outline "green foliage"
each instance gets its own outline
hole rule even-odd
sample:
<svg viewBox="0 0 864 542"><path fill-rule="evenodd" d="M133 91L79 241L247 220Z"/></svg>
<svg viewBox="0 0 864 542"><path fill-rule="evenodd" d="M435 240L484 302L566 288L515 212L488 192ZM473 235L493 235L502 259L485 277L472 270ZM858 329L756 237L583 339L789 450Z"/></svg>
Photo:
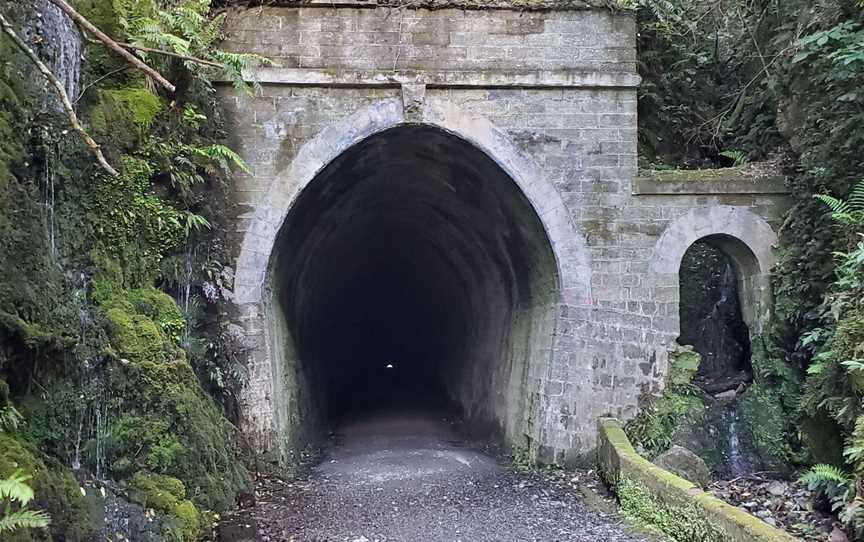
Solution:
<svg viewBox="0 0 864 542"><path fill-rule="evenodd" d="M183 319L174 301L166 295L152 289L133 291L104 305L109 340L120 362L109 370L106 381L108 395L117 398L117 415L108 426L107 452L110 464L121 466L117 474L122 476L129 470L143 469L177 478L189 489L191 498L206 508L223 509L230 504L237 489L245 484L246 473L238 464L231 447L233 430L223 418L217 407L201 388L179 345Z"/></svg>
<svg viewBox="0 0 864 542"><path fill-rule="evenodd" d="M32 477L25 474L19 469L6 478L0 480L0 508L4 514L0 518L0 534L9 535L18 531L30 529L46 529L50 523L50 518L44 511L28 510L27 507L34 497L33 491L27 483Z"/></svg>
<svg viewBox="0 0 864 542"><path fill-rule="evenodd" d="M747 162L747 157L743 152L736 150L728 150L718 153L718 155L730 159L735 167L743 165Z"/></svg>
<svg viewBox="0 0 864 542"><path fill-rule="evenodd" d="M698 371L701 360L699 354L687 349L682 349L671 358L666 388L660 397L654 398L626 425L625 430L628 436L638 450L649 458L653 458L669 448L673 443L676 432L682 424L688 421L698 421L704 416L705 407L698 389L691 382Z"/></svg>
<svg viewBox="0 0 864 542"><path fill-rule="evenodd" d="M848 200L844 200L825 194L817 194L814 197L826 204L832 212L832 218L837 222L848 227L864 229L864 180L862 180L851 190Z"/></svg>
<svg viewBox="0 0 864 542"><path fill-rule="evenodd" d="M77 483L69 471L57 462L43 456L30 445L8 434L0 433L0 479L17 478L9 484L14 486L21 482L27 482L31 489L24 491L33 498L28 501L26 509L43 510L51 520L49 527L50 539L74 542L84 542L90 540L94 527L94 519L91 511L84 501ZM16 532L12 540L19 542L27 542L43 539L48 533L26 531L22 533ZM15 473L26 472L33 477L22 480Z"/></svg>
<svg viewBox="0 0 864 542"><path fill-rule="evenodd" d="M230 170L246 168L239 156L224 146L211 77L223 70L162 55L141 54L179 86L177 94L169 98L152 92L143 77L98 44L87 44L79 112L121 174L113 178L99 172L78 141L66 135L66 120L32 106L41 103L45 85L0 36L0 237L0 378L7 378L26 423L2 393L0 404L0 478L19 468L33 474L34 506L52 515L51 531L32 538L77 541L92 540L92 519L73 476L61 464L75 464L121 481L147 476L182 481L183 493L167 516L165 540L194 540L206 524L201 510L227 508L248 478L234 451L234 430L212 398L204 391L182 347L201 340L218 363L224 350L218 336L201 339L206 328L187 329L187 317L168 294L153 287L157 283L170 290L173 284L164 278L165 262L184 253L188 246L205 246L202 268L214 269L223 255L219 214L218 199ZM222 20L210 18L208 1L80 0L75 6L116 39L222 62L215 44ZM239 67L255 58L225 53L231 79L239 80ZM200 292L200 280L218 280L198 274L187 283L190 290ZM209 297L211 315L218 315L217 297ZM16 533L15 542L32 540Z"/></svg>
<svg viewBox="0 0 864 542"><path fill-rule="evenodd" d="M122 28L130 37L130 41L136 45L163 50L212 62L222 66L217 68L206 64L138 51L139 56L163 70L172 70L178 62L185 71L194 76L207 80L218 77L232 81L238 89L249 90L243 75L244 70L262 64L273 64L270 60L259 55L229 52L217 47L225 17L225 13L209 18L211 0L181 0L170 5L170 9L162 9L153 2L127 1L115 2Z"/></svg>
<svg viewBox="0 0 864 542"><path fill-rule="evenodd" d="M626 0L627 7L636 11L639 22L638 64L643 80L640 90L640 157L655 167L657 162L686 167L727 165L723 159L739 163L747 156L762 156L782 141L775 123L777 87L779 79L775 64L779 60L786 23L798 14L799 7L789 2L765 2L749 0L725 0L714 2Z"/></svg>
<svg viewBox="0 0 864 542"><path fill-rule="evenodd" d="M615 485L615 492L618 497L622 511L626 517L639 523L643 523L659 529L673 542L726 542L730 539L724 532L709 521L700 507L694 502L678 505L674 505L658 500L641 483L623 477Z"/></svg>
<svg viewBox="0 0 864 542"><path fill-rule="evenodd" d="M837 510L845 506L849 488L850 481L849 476L833 465L817 464L799 478L799 482L807 485L809 490L814 491L830 501L833 510Z"/></svg>
<svg viewBox="0 0 864 542"><path fill-rule="evenodd" d="M792 452L789 442L787 415L779 391L759 381L750 386L741 400L740 412L750 437L752 443L764 467L778 475L783 475L788 473Z"/></svg>
<svg viewBox="0 0 864 542"><path fill-rule="evenodd" d="M202 516L192 502L186 498L186 489L181 481L171 477L142 472L138 472L129 479L128 486L128 492L132 501L162 513L164 517L162 538L167 542L193 542L199 539L201 532L201 526Z"/></svg>

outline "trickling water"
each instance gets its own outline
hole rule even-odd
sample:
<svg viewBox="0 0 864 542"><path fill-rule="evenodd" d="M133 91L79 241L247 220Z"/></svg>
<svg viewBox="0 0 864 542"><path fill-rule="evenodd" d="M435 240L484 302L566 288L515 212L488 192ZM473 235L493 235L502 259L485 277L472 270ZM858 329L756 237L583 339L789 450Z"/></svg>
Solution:
<svg viewBox="0 0 864 542"><path fill-rule="evenodd" d="M187 247L183 264L183 269L178 273L179 285L180 305L183 312L185 324L182 335L182 345L188 352L189 346L190 331L193 326L194 314L193 315L194 303L192 294L193 274L194 265L197 255L197 245L193 246L193 243L187 241Z"/></svg>
<svg viewBox="0 0 864 542"><path fill-rule="evenodd" d="M40 42L39 53L41 58L49 67L58 79L62 82L71 101L75 102L78 96L80 85L81 36L73 21L56 6L48 0L37 0L35 4L37 16L37 29L45 39ZM52 97L48 107L57 111L62 111L62 105L53 93L48 93Z"/></svg>
<svg viewBox="0 0 864 542"><path fill-rule="evenodd" d="M742 384L745 388L750 378L750 341L748 328L743 320L738 288L738 277L733 263L727 255L708 243L700 242L694 244L687 252L681 266L681 342L692 345L702 358L696 382L715 398L702 429L713 435L712 439L698 440L706 457L711 457L718 474L733 478L756 470L759 462L752 449L749 432L739 414L739 394Z"/></svg>
<svg viewBox="0 0 864 542"><path fill-rule="evenodd" d="M724 410L723 415L723 419L727 430L725 455L726 459L727 475L731 478L738 477L753 472L757 470L750 455L743 447L740 431L740 420L737 401L727 406Z"/></svg>
<svg viewBox="0 0 864 542"><path fill-rule="evenodd" d="M54 155L57 149L55 148L50 150L46 150L44 167L41 190L42 200L41 204L44 211L44 216L49 252L49 256L52 262L57 262L57 246L55 216L55 204L56 200L55 181L55 170L53 166Z"/></svg>
<svg viewBox="0 0 864 542"><path fill-rule="evenodd" d="M698 323L692 333L694 347L703 357L703 363L699 373L711 376L717 376L734 374L746 366L749 353L746 343L749 339L746 326L743 322L738 298L737 277L731 263L726 260L717 285L718 297L711 308Z"/></svg>

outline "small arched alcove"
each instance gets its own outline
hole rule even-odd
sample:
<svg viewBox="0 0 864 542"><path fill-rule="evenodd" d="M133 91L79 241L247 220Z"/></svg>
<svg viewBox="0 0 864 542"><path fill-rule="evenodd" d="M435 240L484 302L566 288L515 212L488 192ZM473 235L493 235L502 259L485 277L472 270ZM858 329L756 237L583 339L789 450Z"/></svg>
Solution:
<svg viewBox="0 0 864 542"><path fill-rule="evenodd" d="M759 264L754 254L742 241L730 236L719 234L704 237L691 244L684 254L679 271L679 307L680 329L679 343L693 346L702 357L698 376L704 384L715 383L720 387L727 387L749 380L751 376L750 351L750 330L746 321L755 322L756 316L751 298L747 295L752 283L749 279L759 275Z"/></svg>
<svg viewBox="0 0 864 542"><path fill-rule="evenodd" d="M346 150L322 169L297 197L274 241L268 274L271 351L290 404L278 405L277 416L289 416L282 427L311 426L363 410L405 409L415 405L457 404L468 420L503 435L522 420L530 360L548 358L552 345L555 312L561 296L555 255L537 212L512 178L484 152L459 137L432 126L403 124L371 135Z"/></svg>

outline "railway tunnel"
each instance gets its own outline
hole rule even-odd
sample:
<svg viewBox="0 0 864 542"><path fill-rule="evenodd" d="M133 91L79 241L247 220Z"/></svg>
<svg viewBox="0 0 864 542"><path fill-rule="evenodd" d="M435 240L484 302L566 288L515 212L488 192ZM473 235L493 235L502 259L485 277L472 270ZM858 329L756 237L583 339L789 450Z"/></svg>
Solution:
<svg viewBox="0 0 864 542"><path fill-rule="evenodd" d="M375 134L352 147L326 166L296 199L278 235L271 264L273 310L280 361L285 378L293 382L294 393L288 411L297 413L289 425L319 426L361 413L415 408L456 408L475 431L500 437L520 426L526 414L527 390L533 361L549 355L558 296L556 260L540 219L518 186L490 157L466 141L437 128L420 125L403 125Z"/></svg>

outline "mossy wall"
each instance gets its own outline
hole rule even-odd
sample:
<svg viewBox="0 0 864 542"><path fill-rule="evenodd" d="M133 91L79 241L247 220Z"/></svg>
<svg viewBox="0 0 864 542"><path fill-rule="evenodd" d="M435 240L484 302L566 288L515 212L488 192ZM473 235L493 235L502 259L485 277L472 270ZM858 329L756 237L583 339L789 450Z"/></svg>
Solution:
<svg viewBox="0 0 864 542"><path fill-rule="evenodd" d="M680 428L686 425L698 425L705 419L706 407L700 390L691 383L698 371L701 363L701 356L689 347L682 347L671 355L665 390L657 397L643 397L644 406L638 415L627 424L626 429L628 435L638 449L648 457L653 458L669 448L675 443Z"/></svg>
<svg viewBox="0 0 864 542"><path fill-rule="evenodd" d="M218 167L195 161L197 147L215 142L221 133L211 112L213 101L204 82L186 82L176 96L160 96L145 86L143 78L99 45L88 45L83 63L84 93L78 104L78 113L121 175L114 177L102 172L70 129L66 117L42 106L50 91L30 63L5 36L0 36L0 378L8 381L12 402L25 417L22 426L0 430L0 479L19 467L32 475L37 506L52 515L51 530L16 533L16 540L94 540L100 516L82 496L79 481L96 477L109 480L133 501L154 509L163 519L162 540L190 541L207 534L211 521L208 511L221 511L232 505L237 491L250 480L237 451L235 429L223 414L220 404L205 391L190 357L198 355L189 316L163 288L172 291L173 280L165 270L167 260L181 258L190 244L207 244L207 253L219 255L220 232L194 233L198 201L197 191L219 192ZM117 9L155 9L156 3L89 0L75 6L110 34L122 37L123 29ZM30 0L15 5L0 0L0 7L23 29L36 9ZM182 173L197 187L181 188L173 160L182 154ZM182 63L164 68L182 82ZM208 339L209 352L218 352L217 339ZM63 36L38 36L34 40L57 40Z"/></svg>

